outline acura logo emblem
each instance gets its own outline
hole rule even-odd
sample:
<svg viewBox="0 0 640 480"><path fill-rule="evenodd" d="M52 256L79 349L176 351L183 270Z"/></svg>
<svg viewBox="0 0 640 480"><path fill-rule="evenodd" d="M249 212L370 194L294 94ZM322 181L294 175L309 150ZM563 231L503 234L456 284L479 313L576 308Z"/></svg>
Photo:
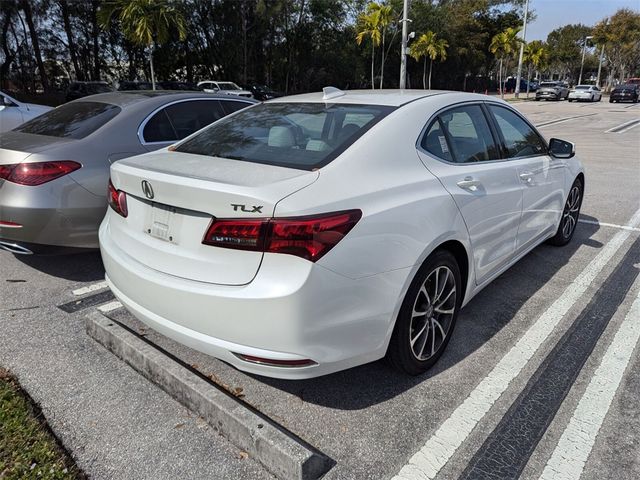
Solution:
<svg viewBox="0 0 640 480"><path fill-rule="evenodd" d="M142 190L143 192L148 199L153 199L154 197L154 192L150 182L144 180L141 182Z"/></svg>

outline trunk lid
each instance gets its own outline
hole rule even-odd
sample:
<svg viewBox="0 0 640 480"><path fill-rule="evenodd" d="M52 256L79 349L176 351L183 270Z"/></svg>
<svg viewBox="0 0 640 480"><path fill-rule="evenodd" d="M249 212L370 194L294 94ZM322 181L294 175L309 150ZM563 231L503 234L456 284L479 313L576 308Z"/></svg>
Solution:
<svg viewBox="0 0 640 480"><path fill-rule="evenodd" d="M131 256L152 269L175 276L208 283L231 285L242 285L251 282L258 270L263 256L262 252L248 251L216 247L202 244L203 238L212 220L216 218L268 218L272 216L276 205L281 199L313 183L320 173L234 160L175 152L156 152L116 162L111 168L111 178L115 188L127 194L128 217L124 218L111 211L110 235L115 243Z"/></svg>

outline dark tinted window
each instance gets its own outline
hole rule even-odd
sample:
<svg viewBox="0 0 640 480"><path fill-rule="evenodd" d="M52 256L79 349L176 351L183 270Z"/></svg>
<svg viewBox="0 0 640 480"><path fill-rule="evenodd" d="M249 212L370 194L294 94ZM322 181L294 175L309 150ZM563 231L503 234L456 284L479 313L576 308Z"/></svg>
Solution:
<svg viewBox="0 0 640 480"><path fill-rule="evenodd" d="M177 135L166 113L166 109L162 109L153 116L146 124L143 131L143 135L144 141L148 143L153 142L169 142L177 140Z"/></svg>
<svg viewBox="0 0 640 480"><path fill-rule="evenodd" d="M33 119L15 129L15 131L26 133L58 137L67 137L77 139L83 138L100 128L116 116L122 110L118 106L104 103L87 101L67 103Z"/></svg>
<svg viewBox="0 0 640 480"><path fill-rule="evenodd" d="M544 142L536 132L520 117L509 109L502 107L491 105L489 107L495 118L502 135L509 157L512 158L546 154L546 146Z"/></svg>
<svg viewBox="0 0 640 480"><path fill-rule="evenodd" d="M177 135L177 139L182 139L200 129L225 116L221 106L217 100L201 100L197 101L190 101L177 103L169 106L165 109Z"/></svg>
<svg viewBox="0 0 640 480"><path fill-rule="evenodd" d="M430 153L446 161L452 162L453 160L447 140L439 120L437 118L429 128L426 135L423 136L421 143L421 147Z"/></svg>
<svg viewBox="0 0 640 480"><path fill-rule="evenodd" d="M455 162L462 163L491 160L499 158L492 134L485 116L480 106L476 105L467 105L448 110L437 116L453 158Z"/></svg>
<svg viewBox="0 0 640 480"><path fill-rule="evenodd" d="M223 106L226 114L230 114L247 107L253 104L251 103L239 101L229 101L221 100L220 102Z"/></svg>
<svg viewBox="0 0 640 480"><path fill-rule="evenodd" d="M195 136L177 147L177 151L212 156L216 156L258 163L286 166L309 170L327 164L376 123L391 111L392 107L368 105L344 105L320 103L272 103L257 105L220 120ZM363 119L370 118L363 124L345 123L345 117L356 114Z"/></svg>

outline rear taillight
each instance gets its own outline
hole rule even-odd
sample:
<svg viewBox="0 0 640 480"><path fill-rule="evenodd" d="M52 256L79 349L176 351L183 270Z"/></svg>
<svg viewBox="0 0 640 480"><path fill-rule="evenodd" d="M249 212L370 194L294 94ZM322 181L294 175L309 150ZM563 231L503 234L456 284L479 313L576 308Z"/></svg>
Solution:
<svg viewBox="0 0 640 480"><path fill-rule="evenodd" d="M124 191L116 190L110 179L109 181L108 186L108 203L111 208L117 213L123 217L127 217L128 213L126 195Z"/></svg>
<svg viewBox="0 0 640 480"><path fill-rule="evenodd" d="M360 220L362 213L359 209L304 217L277 218L260 220L256 219L214 219L205 235L202 243L219 247L295 255L313 262L317 261L335 246L355 225Z"/></svg>
<svg viewBox="0 0 640 480"><path fill-rule="evenodd" d="M44 162L24 163L5 165L0 165L0 178L8 181L14 183L27 186L37 186L61 177L81 168L81 164L73 161L53 161L49 162Z"/></svg>

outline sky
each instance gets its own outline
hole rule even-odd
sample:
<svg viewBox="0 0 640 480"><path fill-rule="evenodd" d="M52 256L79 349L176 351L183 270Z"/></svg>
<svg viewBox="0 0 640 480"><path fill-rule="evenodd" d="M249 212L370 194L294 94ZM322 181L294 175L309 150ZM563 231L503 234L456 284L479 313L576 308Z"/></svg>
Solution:
<svg viewBox="0 0 640 480"><path fill-rule="evenodd" d="M629 8L640 12L640 0L529 0L529 10L535 10L536 19L527 25L526 40L546 40L548 33L557 28L565 25L581 23L590 26L594 25L604 18L613 14L621 8Z"/></svg>

